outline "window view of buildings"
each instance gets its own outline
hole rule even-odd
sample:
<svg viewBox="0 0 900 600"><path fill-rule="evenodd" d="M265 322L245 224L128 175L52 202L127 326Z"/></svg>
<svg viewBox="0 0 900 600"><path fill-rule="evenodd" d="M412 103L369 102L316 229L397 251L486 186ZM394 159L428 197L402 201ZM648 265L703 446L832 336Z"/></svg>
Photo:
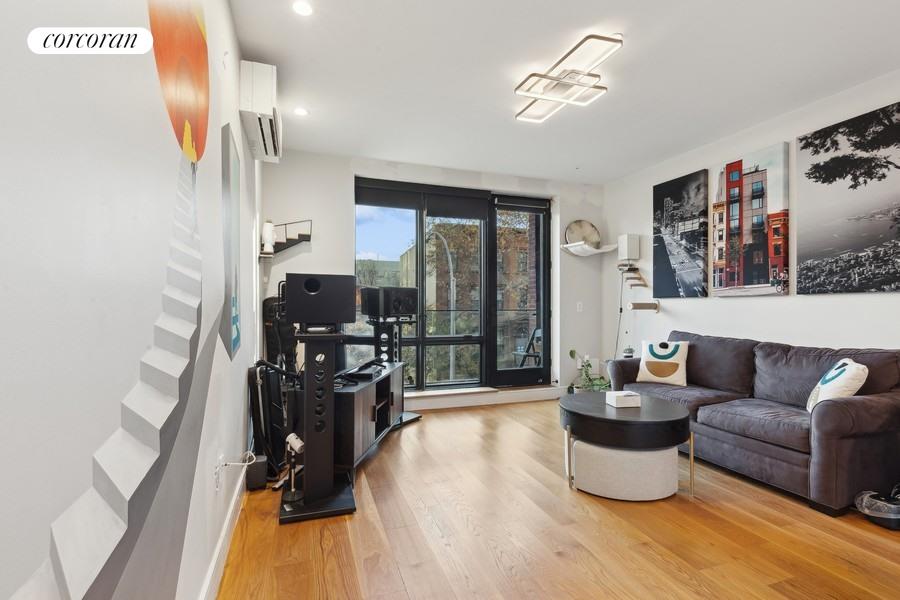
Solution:
<svg viewBox="0 0 900 600"><path fill-rule="evenodd" d="M416 270L418 249L413 221L398 229L373 235L365 230L368 220L374 218L383 224L387 217L379 211L400 211L404 209L364 207L365 218L357 217L357 243L356 274L358 287L417 287L424 300L424 322L406 325L403 330L405 374L407 385L416 385L416 364L419 357L419 345L424 345L424 375L426 384L477 382L482 379L482 351L484 316L482 302L482 283L485 260L483 244L484 224L481 220L445 217L426 217L424 279L418 287ZM499 369L540 366L543 342L540 319L538 240L538 215L515 211L498 211L497 223L496 324L497 360ZM372 345L355 343L346 346L347 366L360 364L375 357ZM344 327L345 334L368 338L374 334L360 311L357 297L357 322ZM397 251L397 235L404 235L410 241Z"/></svg>
<svg viewBox="0 0 900 600"><path fill-rule="evenodd" d="M543 340L542 332L539 327L540 319L540 304L538 280L539 275L537 255L538 215L511 211L498 211L497 222L498 233L497 288L497 368L506 369L540 365Z"/></svg>

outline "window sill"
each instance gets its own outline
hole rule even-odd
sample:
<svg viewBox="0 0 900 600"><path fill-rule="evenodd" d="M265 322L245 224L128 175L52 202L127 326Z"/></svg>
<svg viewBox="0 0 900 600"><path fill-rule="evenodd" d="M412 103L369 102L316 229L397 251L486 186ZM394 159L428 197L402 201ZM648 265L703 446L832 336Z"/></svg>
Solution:
<svg viewBox="0 0 900 600"><path fill-rule="evenodd" d="M521 402L539 401L557 399L566 392L564 387L548 385L516 388L497 388L485 387L407 392L404 397L405 410L414 411L424 411L451 408L457 408Z"/></svg>
<svg viewBox="0 0 900 600"><path fill-rule="evenodd" d="M497 393L499 389L491 387L470 387L468 388L459 388L441 389L421 390L406 392L405 399L412 399L461 395L485 393Z"/></svg>

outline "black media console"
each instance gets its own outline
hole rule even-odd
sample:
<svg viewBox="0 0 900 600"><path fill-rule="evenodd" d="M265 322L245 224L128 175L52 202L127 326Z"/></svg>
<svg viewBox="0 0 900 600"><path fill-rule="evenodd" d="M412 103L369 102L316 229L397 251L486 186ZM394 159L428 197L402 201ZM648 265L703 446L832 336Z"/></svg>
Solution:
<svg viewBox="0 0 900 600"><path fill-rule="evenodd" d="M373 379L357 382L351 385L345 385L334 393L335 401L334 470L353 473L355 469L368 455L388 432L403 425L404 388L403 383L403 363L383 363L383 369Z"/></svg>

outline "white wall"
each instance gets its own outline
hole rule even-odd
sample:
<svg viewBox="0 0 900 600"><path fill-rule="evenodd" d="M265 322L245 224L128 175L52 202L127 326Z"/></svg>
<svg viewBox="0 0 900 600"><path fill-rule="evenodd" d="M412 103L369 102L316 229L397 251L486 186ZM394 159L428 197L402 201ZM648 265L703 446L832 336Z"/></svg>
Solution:
<svg viewBox="0 0 900 600"><path fill-rule="evenodd" d="M259 231L258 227L259 199L257 192L258 163L254 161L244 140L238 109L238 93L240 52L227 0L206 0L205 7L212 94L216 110L210 114L210 137L215 139L206 163L200 166L206 173L212 194L208 196L206 219L200 214L201 237L204 244L204 316L200 340L204 339L207 331L219 327L214 319L222 302L224 280L221 214L221 149L218 142L222 125L230 122L241 163L240 242L240 265L241 347L231 360L221 342L216 343L211 377L202 424L199 447L184 538L181 565L177 575L177 599L196 599L207 584L215 591L221 571L210 572L210 565L221 558L215 553L228 551L228 538L223 549L217 546L235 497L236 488L243 490L242 469L232 467L224 470L217 490L213 474L221 455L227 461L238 461L247 447L247 370L259 358L258 263Z"/></svg>
<svg viewBox="0 0 900 600"><path fill-rule="evenodd" d="M795 344L840 347L900 347L900 295L886 293L780 297L662 299L660 313L626 313L623 327L632 333L625 339L637 348L642 339L664 338L674 328L700 333L744 337ZM652 185L704 168L710 169L710 199L715 192L716 177L723 163L778 142L790 141L790 265L792 273L796 273L797 203L815 202L815 198L801 198L797 196L796 137L820 128L900 100L900 70L785 114L729 137L680 155L604 186L604 220L607 233L641 233L641 259L639 266L645 278L652 283L651 217L652 219ZM605 286L602 301L603 355L612 355L616 332L617 288ZM615 282L618 275L612 263L604 265L603 281ZM649 299L652 293L651 289L635 289L634 299Z"/></svg>
<svg viewBox="0 0 900 600"><path fill-rule="evenodd" d="M102 10L71 2L24 3L6 11L0 45L6 91L0 99L3 139L0 149L0 330L3 340L0 349L0 424L4 448L19 459L5 461L0 506L0 529L5 543L0 544L0 597L7 598L48 555L50 522L91 485L91 455L119 425L121 400L137 380L140 356L151 343L153 322L159 314L174 204L178 154L171 151L173 134L159 125L166 115L160 96L152 53L139 56L35 56L26 48L25 37L34 26L115 26L147 22L145 2L104 3Z"/></svg>
<svg viewBox="0 0 900 600"><path fill-rule="evenodd" d="M309 218L313 220L312 242L286 250L262 268L266 295L274 295L286 272L314 272L353 275L355 250L355 217L354 176L478 189L552 199L553 232L551 242L553 262L552 308L553 312L552 345L554 379L559 377L566 386L574 376L576 366L567 356L568 348L575 347L582 353L598 355L600 348L600 268L604 261L615 260L607 257L578 258L559 252L560 233L571 220L582 218L597 222L600 217L601 187L586 185L367 159L288 151L279 164L264 164L262 171L262 218L277 223ZM583 312L577 315L575 308L579 301L583 303Z"/></svg>
<svg viewBox="0 0 900 600"><path fill-rule="evenodd" d="M140 358L152 341L153 323L159 314L172 226L180 153L162 100L153 54L133 56L36 56L24 44L28 31L37 26L149 26L146 1L76 3L62 1L18 4L5 14L0 48L7 91L0 100L4 144L0 147L0 279L0 429L7 454L0 489L0 565L0 598L9 597L48 556L50 523L91 485L91 456L120 424L120 403L137 380ZM257 355L254 271L256 246L254 168L242 143L236 109L238 49L226 0L204 1L209 49L211 104L207 150L198 170L198 208L204 255L204 333L222 300L222 267L220 126L231 120L244 161L242 209L243 322L246 328L241 350L233 362L216 360L212 377L218 383L206 404L212 415L203 429L196 480L208 488L217 451L235 459L246 445L245 370ZM182 575L185 588L199 590L239 475L233 472L227 482L230 491L203 495L203 505L188 521L191 559ZM200 528L217 530L201 538L192 534ZM160 547L157 555L164 558L169 549Z"/></svg>

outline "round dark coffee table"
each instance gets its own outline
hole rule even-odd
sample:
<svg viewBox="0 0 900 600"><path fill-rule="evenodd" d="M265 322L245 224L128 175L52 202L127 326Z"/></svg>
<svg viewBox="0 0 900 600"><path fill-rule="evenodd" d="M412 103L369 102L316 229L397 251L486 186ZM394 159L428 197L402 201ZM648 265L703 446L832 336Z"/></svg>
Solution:
<svg viewBox="0 0 900 600"><path fill-rule="evenodd" d="M678 485L677 462L677 446L688 441L690 453L690 490L693 495L693 437L690 430L690 416L687 409L673 402L642 394L641 407L615 408L605 403L605 392L585 392L565 395L560 398L560 422L565 431L565 465L569 485L596 495L627 500L651 500L670 496L676 492Z"/></svg>

